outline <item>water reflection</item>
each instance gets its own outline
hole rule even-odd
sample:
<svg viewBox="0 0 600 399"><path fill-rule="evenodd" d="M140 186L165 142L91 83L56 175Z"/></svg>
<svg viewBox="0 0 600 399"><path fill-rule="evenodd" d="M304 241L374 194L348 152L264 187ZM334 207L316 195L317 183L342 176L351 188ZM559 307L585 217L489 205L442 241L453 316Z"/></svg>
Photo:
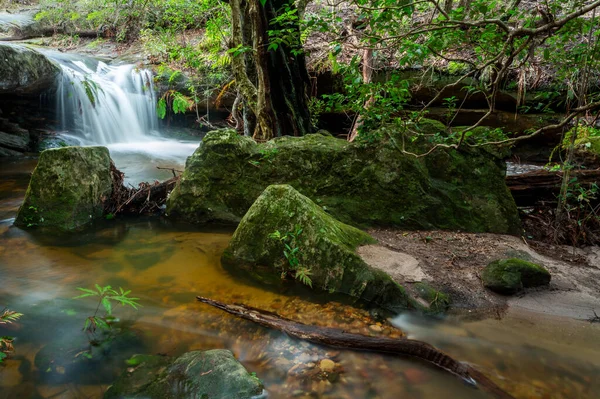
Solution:
<svg viewBox="0 0 600 399"><path fill-rule="evenodd" d="M0 304L26 314L18 324L0 327L0 334L16 336L14 357L0 366L0 398L30 397L99 398L115 376L127 367L124 360L134 352L177 356L189 350L227 348L264 381L271 398L477 398L486 396L447 374L413 359L402 359L376 354L335 350L292 339L196 302L195 295L201 295L229 303L240 302L310 324L338 327L350 332L400 337L403 333L385 321L374 319L368 310L350 306L341 301L325 302L322 296L309 297L305 290L294 291L288 287L264 289L224 270L220 265L219 259L231 236L231 231L214 229L203 231L189 226L173 225L163 218L107 221L86 234L68 237L47 237L10 227L10 222L0 222ZM456 317L432 319L408 313L393 320L408 336L430 342L457 358L471 363L519 398L595 398L600 390L598 379L600 368L599 325L509 313L504 319L475 321ZM138 311L118 306L114 312L128 336L103 351L89 363L69 363L86 344L86 336L81 330L84 319L95 311L96 303L92 300L74 300L78 287L92 287L95 283L130 289L144 306ZM10 203L24 194L19 183L6 183L0 202L6 219L14 215L16 208ZM4 183L26 173L3 170ZM51 373L47 362L42 361L50 351L54 360Z"/></svg>

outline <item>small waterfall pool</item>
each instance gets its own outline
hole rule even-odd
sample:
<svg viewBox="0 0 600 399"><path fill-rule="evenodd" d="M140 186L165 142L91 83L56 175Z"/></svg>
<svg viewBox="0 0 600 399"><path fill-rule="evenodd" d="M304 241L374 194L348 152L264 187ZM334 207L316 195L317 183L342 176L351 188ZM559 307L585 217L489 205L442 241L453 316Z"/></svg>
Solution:
<svg viewBox="0 0 600 399"><path fill-rule="evenodd" d="M163 180L172 176L172 171L156 167L182 170L186 157L192 154L199 144L199 140L177 140L162 136L159 127L156 105L157 101L151 71L129 64L114 65L86 56L47 50L40 50L48 57L58 63L63 70L58 79L56 97L56 112L58 123L59 135L67 144L87 146L100 145L108 147L115 164L125 175L126 182L134 185L142 181Z"/></svg>

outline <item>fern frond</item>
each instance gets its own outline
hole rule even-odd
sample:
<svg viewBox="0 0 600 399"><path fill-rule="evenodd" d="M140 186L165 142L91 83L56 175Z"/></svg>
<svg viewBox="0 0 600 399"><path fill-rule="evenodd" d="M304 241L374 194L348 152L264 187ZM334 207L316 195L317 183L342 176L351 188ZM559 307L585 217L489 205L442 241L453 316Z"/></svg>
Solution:
<svg viewBox="0 0 600 399"><path fill-rule="evenodd" d="M0 324L8 324L17 321L21 316L22 318L23 314L8 309L4 309L0 315Z"/></svg>

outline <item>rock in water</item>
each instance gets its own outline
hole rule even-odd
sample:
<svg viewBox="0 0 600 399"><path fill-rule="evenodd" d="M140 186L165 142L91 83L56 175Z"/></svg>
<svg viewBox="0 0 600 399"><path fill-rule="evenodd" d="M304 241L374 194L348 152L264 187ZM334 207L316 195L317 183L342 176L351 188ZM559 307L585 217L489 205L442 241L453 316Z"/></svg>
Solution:
<svg viewBox="0 0 600 399"><path fill-rule="evenodd" d="M551 277L550 273L542 266L516 258L509 258L492 262L486 266L482 274L484 286L496 292L507 295L516 293L526 288L547 285L550 283Z"/></svg>
<svg viewBox="0 0 600 399"><path fill-rule="evenodd" d="M104 147L66 147L47 150L41 153L38 164L32 175L23 205L19 209L16 220L15 225L23 227L39 227L62 232L77 231L103 215L105 202L109 200L112 192L112 182L110 168L111 164L108 149Z"/></svg>
<svg viewBox="0 0 600 399"><path fill-rule="evenodd" d="M309 269L313 288L330 292L341 293L375 303L382 307L395 311L415 307L415 302L408 296L403 288L395 282L385 273L368 266L355 251L358 246L375 242L371 236L328 215L322 208L288 185L273 185L266 188L242 219L222 257L223 264L228 267L244 269L255 280L270 283L275 283L281 280L282 273L293 276L294 268L290 266L292 262L289 257L296 257L300 267ZM287 241L272 236L277 231L280 237L288 236ZM284 249L288 252L288 256L284 255ZM285 244L289 245L291 249L286 249ZM296 248L294 255L289 255Z"/></svg>
<svg viewBox="0 0 600 399"><path fill-rule="evenodd" d="M221 222L238 223L262 191L271 184L288 184L317 203L342 222L357 226L374 225L394 226L411 229L457 229L474 232L519 233L520 225L516 205L504 181L503 165L501 159L479 150L467 148L462 150L440 149L425 157L417 158L399 151L397 145L400 140L385 139L387 134L399 136L403 132L388 132L374 143L352 143L322 134L312 134L301 137L281 137L260 145L230 129L207 133L202 144L188 160L184 174L167 202L167 215L194 223ZM436 121L423 122L431 136L444 127ZM408 148L416 152L424 152L422 148Z"/></svg>
<svg viewBox="0 0 600 399"><path fill-rule="evenodd" d="M43 90L47 89L53 85L56 77L60 71L59 67L42 54L26 46L6 43L0 43L0 93L36 94Z"/></svg>
<svg viewBox="0 0 600 399"><path fill-rule="evenodd" d="M132 368L124 372L119 378L105 393L104 399L131 398L160 399L196 399L200 398L221 399L249 399L255 397L263 392L263 386L259 379L248 372L234 357L229 350L220 350L198 351L188 352L176 359L159 356L149 356L137 355L128 361Z"/></svg>

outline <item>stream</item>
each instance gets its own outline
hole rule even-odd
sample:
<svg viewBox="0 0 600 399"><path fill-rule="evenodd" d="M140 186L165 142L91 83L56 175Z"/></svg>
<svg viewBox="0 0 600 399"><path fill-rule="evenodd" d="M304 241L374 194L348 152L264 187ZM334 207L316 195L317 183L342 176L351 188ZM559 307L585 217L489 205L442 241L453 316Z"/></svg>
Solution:
<svg viewBox="0 0 600 399"><path fill-rule="evenodd" d="M125 361L134 353L159 354L177 356L191 350L226 348L263 381L269 398L486 398L485 394L465 384L449 374L414 359L332 349L298 341L194 301L197 294L229 303L240 302L309 324L336 327L355 333L415 338L429 342L458 359L474 365L517 398L597 398L600 391L600 324L510 310L501 318L476 318L463 313L436 319L408 312L387 320L378 313L345 298L315 294L297 285L266 289L222 269L219 259L234 231L212 227L202 228L176 224L161 217L119 218L104 221L88 231L74 236L55 237L17 228L11 225L23 199L36 159L1 162L0 167L0 311L5 307L25 314L16 324L0 325L0 335L16 336L14 353L0 365L0 398L99 398L118 375L129 367ZM151 75L130 65L112 66L78 57L50 55L63 65L63 95L57 106L63 136L82 145L107 145L116 164L130 183L170 177L170 171L157 170L155 166L180 168L198 145L197 141L163 139L157 131ZM50 352L64 358L88 338L82 330L85 318L93 314L97 304L92 298L72 299L79 293L77 287L91 288L96 284L129 289L142 305L138 310L117 306L113 312L128 335L127 342L116 342L96 357L76 364L44 364L42 354ZM96 104L90 104L88 89L98 84Z"/></svg>

